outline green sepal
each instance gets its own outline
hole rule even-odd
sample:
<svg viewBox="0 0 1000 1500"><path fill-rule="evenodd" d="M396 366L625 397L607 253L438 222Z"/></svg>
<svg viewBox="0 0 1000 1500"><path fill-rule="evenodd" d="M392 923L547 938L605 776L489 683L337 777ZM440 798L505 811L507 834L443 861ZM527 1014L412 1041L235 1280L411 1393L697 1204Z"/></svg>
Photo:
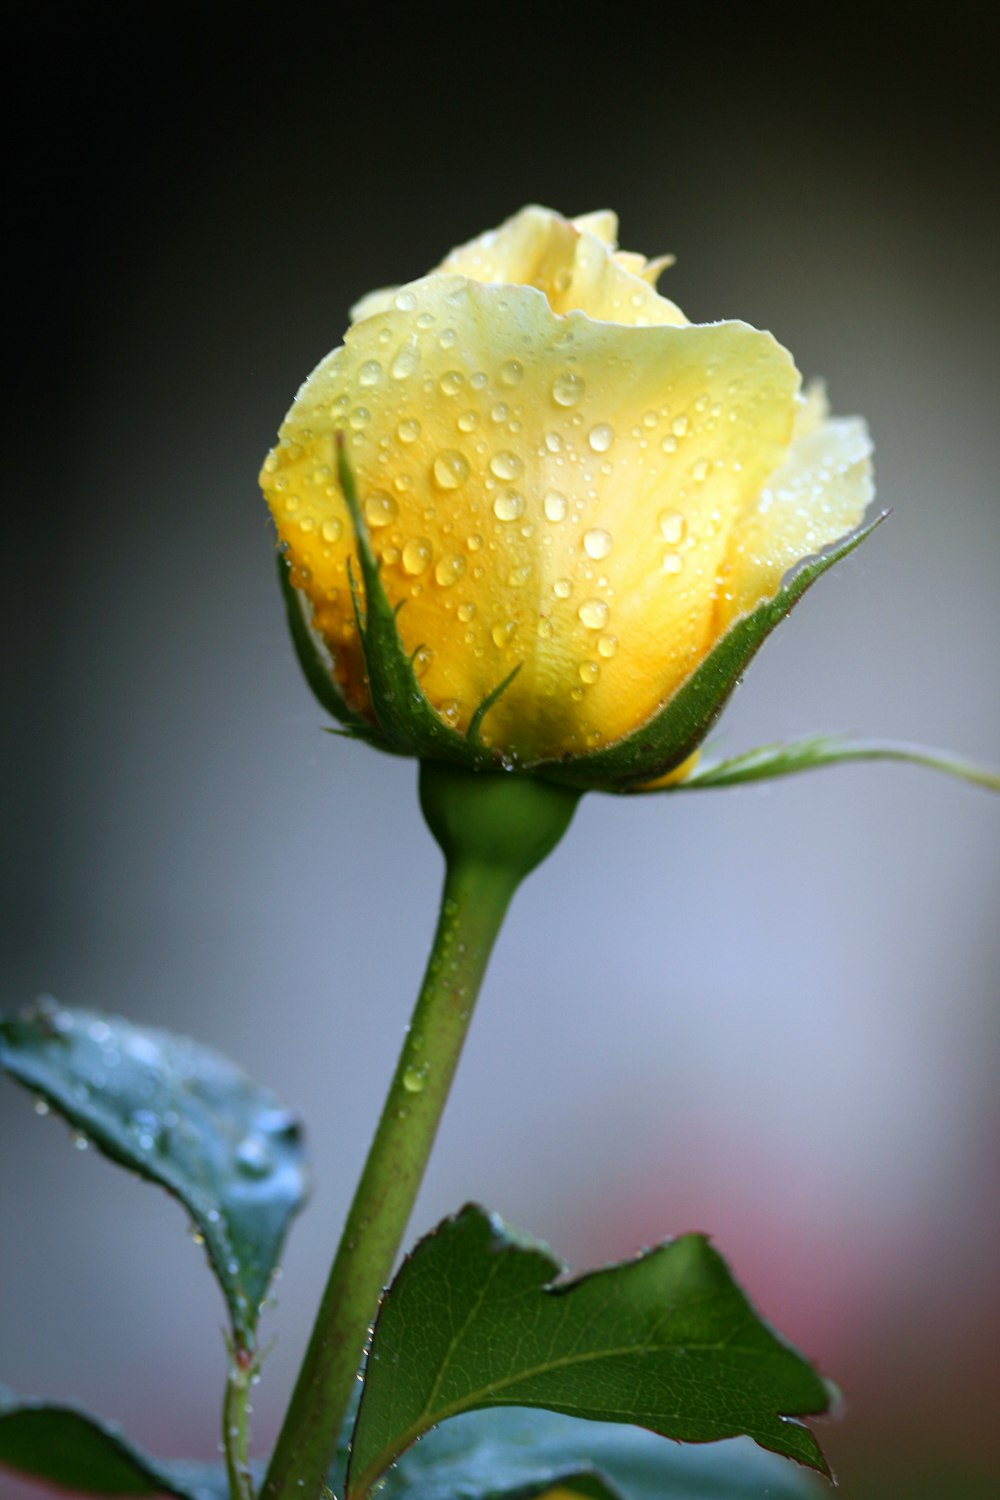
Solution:
<svg viewBox="0 0 1000 1500"><path fill-rule="evenodd" d="M862 544L885 518L887 511L870 524L818 558L803 565L775 595L735 621L693 673L650 720L615 743L586 754L539 762L530 767L533 774L578 787L617 792L629 792L668 773L694 753L715 723L757 651L817 579Z"/></svg>
<svg viewBox="0 0 1000 1500"><path fill-rule="evenodd" d="M308 1190L299 1122L272 1094L215 1051L180 1035L134 1025L119 1017L62 1007L47 999L13 1017L0 1018L0 1066L49 1105L107 1157L166 1189L187 1208L228 1306L236 1345L252 1350L256 1323L292 1217L303 1206Z"/></svg>
<svg viewBox="0 0 1000 1500"><path fill-rule="evenodd" d="M933 749L894 741L853 740L831 735L815 735L793 741L762 746L733 757L698 764L686 778L653 792L667 792L731 786L790 775L834 765L863 761L892 761L909 763L945 773L988 790L1000 791L1000 772Z"/></svg>
<svg viewBox="0 0 1000 1500"><path fill-rule="evenodd" d="M567 1269L544 1244L510 1230L497 1216L471 1204L419 1242L384 1296L375 1326L347 1476L346 1500L362 1500L401 1453L431 1428L448 1418L489 1406L541 1407L575 1417L634 1424L678 1441L705 1442L745 1435L767 1448L826 1474L826 1462L811 1432L796 1418L826 1412L831 1401L828 1386L807 1362L760 1321L706 1237L691 1233L644 1252L632 1260L566 1282Z"/></svg>
<svg viewBox="0 0 1000 1500"><path fill-rule="evenodd" d="M160 1459L144 1452L129 1441L117 1426L99 1421L75 1405L19 1398L6 1388L0 1386L0 1464L42 1483L54 1484L78 1493L108 1496L170 1496L182 1500L228 1500L228 1485L225 1466L192 1461Z"/></svg>
<svg viewBox="0 0 1000 1500"><path fill-rule="evenodd" d="M382 583L379 564L372 549L358 499L354 476L342 441L338 434L337 453L339 479L355 532L365 597L363 610L355 582L351 579L356 621L365 658L369 691L381 735L387 747L397 753L424 759L444 760L473 769L495 769L501 758L481 745L478 734L482 718L513 679L514 672L485 698L473 717L475 734L462 735L448 726L433 709L424 694L400 638L395 620L401 606L392 608Z"/></svg>
<svg viewBox="0 0 1000 1500"><path fill-rule="evenodd" d="M378 1493L381 1500L530 1500L558 1487L595 1500L757 1500L821 1500L828 1488L812 1474L758 1447L746 1438L699 1445L666 1443L654 1433L618 1423L588 1422L541 1410L506 1408L479 1411L455 1418L430 1432L403 1455L386 1476Z"/></svg>
<svg viewBox="0 0 1000 1500"><path fill-rule="evenodd" d="M383 740L377 728L348 706L334 679L331 665L313 631L307 617L309 606L304 594L291 583L287 558L280 550L276 555L279 584L282 594L289 631L297 660L308 685L323 709L347 728L353 737L364 739L379 748Z"/></svg>

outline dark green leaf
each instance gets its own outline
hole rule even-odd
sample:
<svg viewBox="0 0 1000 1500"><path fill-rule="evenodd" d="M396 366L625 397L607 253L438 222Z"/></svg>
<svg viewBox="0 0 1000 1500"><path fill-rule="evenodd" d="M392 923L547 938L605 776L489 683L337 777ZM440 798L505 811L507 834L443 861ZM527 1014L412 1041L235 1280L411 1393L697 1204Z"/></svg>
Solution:
<svg viewBox="0 0 1000 1500"><path fill-rule="evenodd" d="M299 1124L271 1093L252 1082L239 1068L215 1052L184 1037L133 1025L118 1017L63 1007L45 1000L16 1018L0 1019L0 1066L55 1108L107 1156L166 1188L184 1204L196 1225L229 1306L237 1342L248 1347L290 1220L305 1201L306 1179Z"/></svg>
<svg viewBox="0 0 1000 1500"><path fill-rule="evenodd" d="M29 1477L83 1493L110 1496L176 1496L183 1500L226 1500L228 1489L225 1470L222 1465L157 1459L137 1449L114 1425L101 1423L75 1406L31 1400L17 1400L8 1389L0 1387L0 1463Z"/></svg>
<svg viewBox="0 0 1000 1500"><path fill-rule="evenodd" d="M369 690L382 736L382 747L400 754L448 761L476 769L497 769L498 757L482 745L478 734L484 717L512 682L517 668L492 690L475 711L466 736L455 732L439 717L423 693L413 669L413 656L404 651L395 620L401 606L392 607L386 594L358 500L353 471L342 443L338 443L338 475L355 532L364 590L364 606L352 579L356 619L365 658Z"/></svg>
<svg viewBox="0 0 1000 1500"><path fill-rule="evenodd" d="M767 638L818 578L859 546L885 518L884 514L869 526L845 540L820 557L803 565L779 591L733 624L688 679L648 722L605 749L556 761L540 762L533 768L537 774L572 785L624 792L636 790L682 763L699 747L722 711L754 656Z"/></svg>
<svg viewBox="0 0 1000 1500"><path fill-rule="evenodd" d="M1000 773L939 751L891 741L849 740L836 736L817 735L794 741L763 746L737 756L698 765L688 777L661 790L670 792L683 790L733 786L743 783L779 777L847 762L885 760L906 762L941 771L989 790L1000 791Z"/></svg>
<svg viewBox="0 0 1000 1500"><path fill-rule="evenodd" d="M498 1218L471 1204L416 1245L383 1299L372 1342L348 1475L348 1496L364 1496L392 1462L434 1424L461 1413L489 1406L538 1406L592 1420L631 1423L675 1439L704 1442L746 1434L767 1448L825 1471L825 1462L812 1434L793 1417L824 1412L829 1406L829 1391L810 1365L759 1321L718 1255L701 1235L685 1235L624 1263L566 1282L565 1268L544 1245L511 1232Z"/></svg>
<svg viewBox="0 0 1000 1500"><path fill-rule="evenodd" d="M277 555L278 575L290 634L298 662L308 685L323 708L333 717L348 728L353 737L364 739L376 746L381 746L381 738L377 729L348 706L333 677L332 665L312 630L307 615L308 603L301 591L293 586L290 580L287 559L280 551Z"/></svg>
<svg viewBox="0 0 1000 1500"><path fill-rule="evenodd" d="M379 1500L528 1500L558 1485L598 1500L765 1500L822 1500L827 1488L804 1470L758 1448L746 1438L704 1445L669 1444L649 1431L616 1423L586 1422L549 1412L509 1408L467 1414L435 1429L408 1451L389 1473Z"/></svg>

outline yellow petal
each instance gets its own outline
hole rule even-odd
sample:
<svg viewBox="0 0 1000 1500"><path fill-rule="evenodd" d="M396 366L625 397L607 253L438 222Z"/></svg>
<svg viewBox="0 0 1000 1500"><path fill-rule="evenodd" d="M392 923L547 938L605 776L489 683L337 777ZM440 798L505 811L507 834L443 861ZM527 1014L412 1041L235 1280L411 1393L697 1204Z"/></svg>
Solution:
<svg viewBox="0 0 1000 1500"><path fill-rule="evenodd" d="M734 522L782 460L791 437L797 376L789 356L769 335L740 324L629 327L570 312L561 317L536 289L435 274L396 293L392 308L359 321L300 391L261 478L276 520L350 703L364 707L363 667L354 627L346 572L354 543L333 470L333 433L343 429L387 594L428 698L447 720L464 729L477 705L517 665L520 674L484 721L484 738L529 760L571 753L618 738L648 719L699 661L712 637L716 584Z"/></svg>
<svg viewBox="0 0 1000 1500"><path fill-rule="evenodd" d="M684 316L674 303L660 296L642 272L629 269L629 252L614 252L617 221L614 215L604 211L569 221L549 209L533 206L523 210L503 225L454 250L442 264L441 271L454 271L485 283L514 283L536 287L544 293L555 313L583 310L592 318L635 326L686 323Z"/></svg>
<svg viewBox="0 0 1000 1500"><path fill-rule="evenodd" d="M720 577L717 629L721 634L734 619L776 592L785 573L800 560L814 554L857 527L874 493L871 463L872 446L865 424L860 418L830 419L822 387L813 387L799 405L793 441L784 462L770 477L759 495L750 498L736 522Z"/></svg>

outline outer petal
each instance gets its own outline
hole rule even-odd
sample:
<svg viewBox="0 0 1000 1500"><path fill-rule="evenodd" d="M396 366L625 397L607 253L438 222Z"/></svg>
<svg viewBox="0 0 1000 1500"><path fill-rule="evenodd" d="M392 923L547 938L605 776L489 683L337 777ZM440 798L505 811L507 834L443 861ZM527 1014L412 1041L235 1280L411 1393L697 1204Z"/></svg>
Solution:
<svg viewBox="0 0 1000 1500"><path fill-rule="evenodd" d="M448 721L464 728L478 703L518 665L521 672L486 718L483 737L530 760L577 751L621 736L648 719L701 658L711 639L716 586L733 523L781 461L791 436L797 376L788 354L770 336L738 323L627 328L570 313L559 318L538 291L436 274L397 293L394 308L358 323L302 387L261 480L349 702L364 708L363 671L346 583L351 531L333 473L333 432L345 430L371 537L383 565L383 579L428 698Z"/></svg>
<svg viewBox="0 0 1000 1500"><path fill-rule="evenodd" d="M865 424L861 418L830 419L822 387L812 387L798 409L793 443L783 464L773 473L759 495L750 498L736 522L721 571L716 630L719 635L739 616L776 591L785 573L798 561L819 551L858 526L874 493L871 463L872 446Z"/></svg>

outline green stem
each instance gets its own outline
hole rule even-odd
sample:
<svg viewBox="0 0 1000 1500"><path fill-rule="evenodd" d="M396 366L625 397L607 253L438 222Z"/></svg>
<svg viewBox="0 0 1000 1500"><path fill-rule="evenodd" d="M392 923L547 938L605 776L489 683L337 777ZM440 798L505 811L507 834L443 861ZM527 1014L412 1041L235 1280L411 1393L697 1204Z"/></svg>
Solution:
<svg viewBox="0 0 1000 1500"><path fill-rule="evenodd" d="M223 1445L225 1454L230 1500L253 1500L254 1490L249 1464L249 1392L257 1361L242 1348L231 1348L225 1396L223 1406Z"/></svg>
<svg viewBox="0 0 1000 1500"><path fill-rule="evenodd" d="M381 1292L387 1283L423 1177L489 957L511 898L521 880L553 847L567 827L579 796L576 792L519 778L426 764L421 767L421 801L424 814L445 855L446 871L440 913L426 972L386 1100L326 1286L303 1363L262 1490L262 1500L315 1500L323 1493Z"/></svg>
<svg viewBox="0 0 1000 1500"><path fill-rule="evenodd" d="M262 1493L271 1500L318 1495L328 1472L380 1293L387 1282L421 1182L493 943L516 885L506 874L475 866L451 864L446 875L439 921L427 970L370 1152L351 1208L288 1413Z"/></svg>

